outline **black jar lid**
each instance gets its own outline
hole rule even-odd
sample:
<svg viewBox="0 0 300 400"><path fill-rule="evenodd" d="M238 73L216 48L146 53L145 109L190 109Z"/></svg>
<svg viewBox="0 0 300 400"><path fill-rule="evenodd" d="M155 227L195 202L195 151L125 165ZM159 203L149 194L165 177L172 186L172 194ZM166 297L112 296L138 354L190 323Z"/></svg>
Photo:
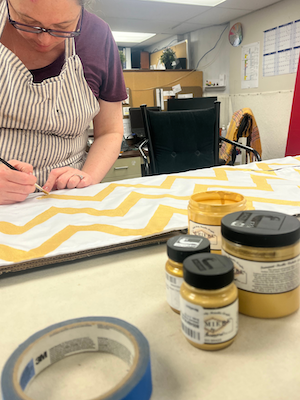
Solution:
<svg viewBox="0 0 300 400"><path fill-rule="evenodd" d="M185 258L194 254L205 252L210 252L210 244L209 240L200 236L192 235L178 235L171 238L167 241L167 253L169 258L174 261L179 263L183 262Z"/></svg>
<svg viewBox="0 0 300 400"><path fill-rule="evenodd" d="M296 217L281 213L269 211L248 210L229 214L223 217L221 223L221 232L223 237L229 241L242 245L253 247L271 247L269 248L289 246L296 243L300 237L300 223Z"/></svg>
<svg viewBox="0 0 300 400"><path fill-rule="evenodd" d="M201 254L193 255L184 260L183 265L183 273L184 281L191 286L199 289L210 290L214 290L222 288L232 283L234 278L234 269L233 262L227 257L221 255L208 253Z"/></svg>

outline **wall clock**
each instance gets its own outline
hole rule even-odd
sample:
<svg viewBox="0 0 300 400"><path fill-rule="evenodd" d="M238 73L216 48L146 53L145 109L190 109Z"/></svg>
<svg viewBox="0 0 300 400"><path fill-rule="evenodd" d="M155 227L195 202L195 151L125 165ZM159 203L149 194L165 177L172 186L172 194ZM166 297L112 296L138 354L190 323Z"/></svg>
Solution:
<svg viewBox="0 0 300 400"><path fill-rule="evenodd" d="M241 43L243 39L242 24L240 23L235 23L230 29L228 37L229 39L230 44L235 47L239 46Z"/></svg>

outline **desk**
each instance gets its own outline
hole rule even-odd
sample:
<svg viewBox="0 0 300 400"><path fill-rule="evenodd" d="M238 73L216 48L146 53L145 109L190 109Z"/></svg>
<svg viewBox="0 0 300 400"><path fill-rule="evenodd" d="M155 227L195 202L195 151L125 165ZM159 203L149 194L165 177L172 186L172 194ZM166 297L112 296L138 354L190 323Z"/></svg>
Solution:
<svg viewBox="0 0 300 400"><path fill-rule="evenodd" d="M101 182L108 182L134 178L141 177L141 160L142 162L141 156L138 150L130 150L122 153L120 155L106 175Z"/></svg>
<svg viewBox="0 0 300 400"><path fill-rule="evenodd" d="M300 386L300 342L299 338L300 326L300 312L284 318L275 320L260 320L240 315L240 329L236 340L229 348L216 352L206 352L195 348L189 344L181 332L180 317L171 310L166 301L164 274L164 266L166 259L166 249L164 244L65 264L42 270L35 270L18 276L8 277L0 281L0 306L1 320L0 341L0 371L5 361L18 345L38 330L55 323L69 319L86 316L111 316L123 319L133 324L146 336L150 345L153 381L153 394L150 400L269 400L299 400ZM77 379L73 385L93 386L93 381L88 384ZM37 400L54 400L43 393ZM70 399L76 400L76 386Z"/></svg>

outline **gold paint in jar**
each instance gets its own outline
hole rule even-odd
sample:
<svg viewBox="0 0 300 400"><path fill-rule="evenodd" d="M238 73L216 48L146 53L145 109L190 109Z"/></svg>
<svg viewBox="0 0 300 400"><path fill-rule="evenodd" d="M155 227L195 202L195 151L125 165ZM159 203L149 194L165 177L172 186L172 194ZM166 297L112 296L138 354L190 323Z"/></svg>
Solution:
<svg viewBox="0 0 300 400"><path fill-rule="evenodd" d="M211 246L211 252L221 254L221 220L227 214L246 209L246 199L240 194L227 191L207 191L193 194L189 200L188 209L188 232L189 234L201 236L209 239Z"/></svg>
<svg viewBox="0 0 300 400"><path fill-rule="evenodd" d="M221 224L222 242L222 253L233 260L235 272L235 282L239 292L239 311L243 314L260 318L277 318L289 315L296 311L299 307L299 257L300 247L299 243L300 231L300 223L295 217L276 212L254 210L233 213L224 217Z"/></svg>
<svg viewBox="0 0 300 400"><path fill-rule="evenodd" d="M171 238L167 241L167 249L168 259L165 266L166 284L166 289L167 301L173 311L180 314L180 290L183 279L183 261L188 257L195 254L204 253L210 253L210 243L208 239L193 235L178 235Z"/></svg>
<svg viewBox="0 0 300 400"><path fill-rule="evenodd" d="M234 340L238 331L238 292L237 288L233 282L234 276L234 267L232 261L228 258L217 254L203 253L186 258L183 263L184 281L182 284L180 292L181 299L180 300L182 331L189 343L198 348L205 350L218 350L229 346Z"/></svg>

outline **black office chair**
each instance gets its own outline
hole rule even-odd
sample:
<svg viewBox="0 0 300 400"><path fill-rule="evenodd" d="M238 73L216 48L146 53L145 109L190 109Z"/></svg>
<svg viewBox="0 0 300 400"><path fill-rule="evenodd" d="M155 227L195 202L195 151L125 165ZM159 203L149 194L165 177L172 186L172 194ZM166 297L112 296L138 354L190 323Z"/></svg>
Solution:
<svg viewBox="0 0 300 400"><path fill-rule="evenodd" d="M219 141L226 141L238 147L246 149L252 149L233 141L220 137L219 128L220 102L214 102L214 107L199 110L161 111L152 111L148 110L146 105L141 106L146 138L147 139L140 144L139 149L144 161L142 168L142 176L168 173L173 173L215 166L224 164L224 160L219 160ZM145 153L144 148L146 144L148 148L148 154Z"/></svg>
<svg viewBox="0 0 300 400"><path fill-rule="evenodd" d="M144 161L144 175L149 175L180 172L214 166L219 164L219 118L220 102L215 102L213 107L200 110L188 110L156 112L148 110L146 105L141 106L145 129L146 139L139 147L141 153ZM148 148L148 158L143 149L143 147L147 144Z"/></svg>
<svg viewBox="0 0 300 400"><path fill-rule="evenodd" d="M142 112L140 107L130 107L129 110L129 116L131 131L132 135L133 133L139 141L145 139L145 134L143 121ZM149 110L155 111L159 111L162 109L159 107L149 107Z"/></svg>
<svg viewBox="0 0 300 400"><path fill-rule="evenodd" d="M196 97L194 98L172 98L167 100L167 110L169 111L184 110L201 109L214 107L214 103L217 101L217 97Z"/></svg>
<svg viewBox="0 0 300 400"><path fill-rule="evenodd" d="M232 145L231 150L230 161L226 163L229 165L234 165L236 158L236 148L239 148L245 150L247 154L251 154L259 161L261 161L261 157L259 153L254 149L250 145L250 136L247 137L247 145L243 145L240 143L238 141L240 137L244 136L244 131L248 129L251 123L245 113L244 118L241 122L236 140L236 141L221 137L219 138L219 142L226 142ZM203 97L189 98L177 99L179 98L172 99L168 99L167 108L168 106L168 111L200 109L213 107L215 102L217 101L217 97L213 96L214 97ZM223 166L226 162L223 157L220 157L219 164Z"/></svg>

